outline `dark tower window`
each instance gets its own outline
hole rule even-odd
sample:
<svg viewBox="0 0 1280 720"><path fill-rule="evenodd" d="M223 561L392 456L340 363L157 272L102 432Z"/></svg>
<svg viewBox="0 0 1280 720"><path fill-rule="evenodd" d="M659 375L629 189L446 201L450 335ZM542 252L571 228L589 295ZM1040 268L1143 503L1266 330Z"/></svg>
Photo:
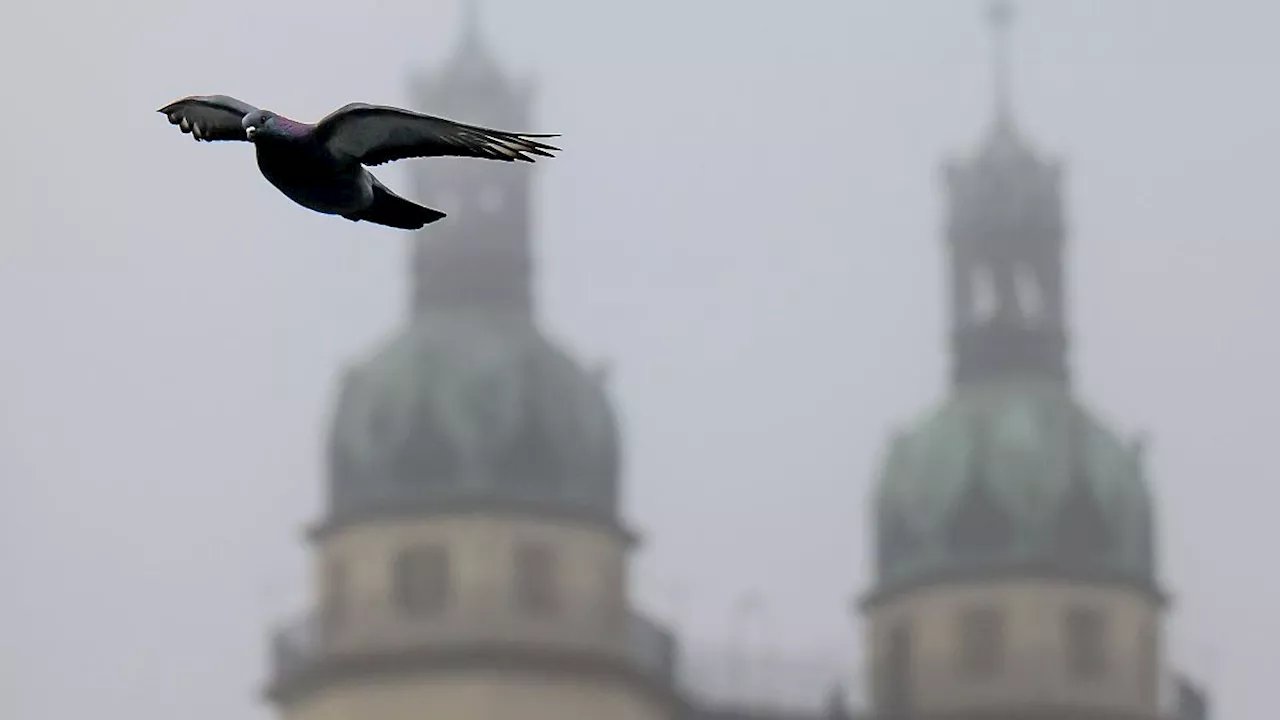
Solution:
<svg viewBox="0 0 1280 720"><path fill-rule="evenodd" d="M960 674L972 678L987 678L999 673L1005 663L1005 617L996 607L977 607L964 610L957 617L957 649L956 660Z"/></svg>
<svg viewBox="0 0 1280 720"><path fill-rule="evenodd" d="M525 543L516 547L514 561L516 602L522 611L535 616L548 616L556 613L559 609L559 601L554 554L547 546L535 543Z"/></svg>
<svg viewBox="0 0 1280 720"><path fill-rule="evenodd" d="M397 606L407 614L414 616L426 616L442 612L447 606L451 590L451 575L449 557L444 547L433 545L417 545L402 550L395 559L393 571L393 592Z"/></svg>
<svg viewBox="0 0 1280 720"><path fill-rule="evenodd" d="M1103 676L1107 671L1106 632L1104 615L1096 609L1076 607L1068 610L1064 618L1064 641L1067 653L1067 671L1072 678L1079 680L1091 680Z"/></svg>
<svg viewBox="0 0 1280 720"><path fill-rule="evenodd" d="M999 304L994 278L989 266L982 264L975 264L971 272L969 299L970 305L968 314L970 321L976 324L986 323L997 315Z"/></svg>

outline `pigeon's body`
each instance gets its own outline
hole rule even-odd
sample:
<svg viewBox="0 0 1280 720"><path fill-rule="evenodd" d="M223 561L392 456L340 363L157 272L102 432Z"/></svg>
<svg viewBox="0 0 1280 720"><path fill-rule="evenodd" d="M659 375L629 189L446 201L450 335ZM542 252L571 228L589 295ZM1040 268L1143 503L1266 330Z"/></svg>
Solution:
<svg viewBox="0 0 1280 720"><path fill-rule="evenodd" d="M248 105L228 96L187 97L160 109L170 121L200 141L239 140L253 142L262 176L291 200L313 211L405 229L417 229L446 216L443 212L422 206L398 196L381 184L365 167L408 157L456 156L533 162L531 155L551 156L548 151L557 149L531 139L553 136L517 134L466 125L401 109L360 104L347 105L315 124L301 123Z"/></svg>
<svg viewBox="0 0 1280 720"><path fill-rule="evenodd" d="M289 198L303 206L320 213L342 215L362 209L372 203L373 193L372 186L373 176L357 161L345 161L332 157L315 139L309 127L304 127L303 134L292 136L287 134L255 137L255 147L258 167L267 180Z"/></svg>

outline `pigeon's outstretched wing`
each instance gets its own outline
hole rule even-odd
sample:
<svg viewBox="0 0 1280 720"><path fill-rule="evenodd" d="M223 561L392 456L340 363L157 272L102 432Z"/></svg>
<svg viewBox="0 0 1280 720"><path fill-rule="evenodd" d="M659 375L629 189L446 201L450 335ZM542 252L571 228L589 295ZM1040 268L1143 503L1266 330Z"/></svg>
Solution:
<svg viewBox="0 0 1280 720"><path fill-rule="evenodd" d="M391 107L353 103L340 108L318 122L315 130L317 138L334 154L359 160L363 165L376 165L405 158L450 156L533 162L533 155L553 157L552 152L560 149L533 139L557 137L557 135L537 135L493 130Z"/></svg>
<svg viewBox="0 0 1280 720"><path fill-rule="evenodd" d="M206 96L191 96L174 102L162 108L158 112L165 114L171 124L178 125L183 133L189 133L198 141L248 141L241 122L245 116L258 109L233 97L222 95Z"/></svg>

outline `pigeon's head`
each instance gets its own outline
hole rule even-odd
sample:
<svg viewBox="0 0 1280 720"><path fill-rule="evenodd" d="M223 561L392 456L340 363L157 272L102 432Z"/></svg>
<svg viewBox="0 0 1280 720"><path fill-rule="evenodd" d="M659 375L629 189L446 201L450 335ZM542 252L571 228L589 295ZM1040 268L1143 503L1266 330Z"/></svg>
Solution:
<svg viewBox="0 0 1280 720"><path fill-rule="evenodd" d="M273 129L273 124L277 116L272 112L264 110L256 110L246 115L242 120L242 126L249 141L253 142L256 136L264 133L269 134Z"/></svg>

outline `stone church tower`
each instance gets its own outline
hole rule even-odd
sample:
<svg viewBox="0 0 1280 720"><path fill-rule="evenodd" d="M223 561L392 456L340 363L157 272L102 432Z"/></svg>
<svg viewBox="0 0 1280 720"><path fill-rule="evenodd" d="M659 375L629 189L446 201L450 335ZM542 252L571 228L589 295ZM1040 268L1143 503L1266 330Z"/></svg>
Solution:
<svg viewBox="0 0 1280 720"><path fill-rule="evenodd" d="M877 574L863 602L874 716L889 718L940 717L1098 720L1157 716L1165 600L1158 578L1152 500L1145 476L1142 442L1118 437L1076 399L1069 366L1062 167L1033 148L1017 125L1010 107L1003 42L1009 9L996 4L992 18L997 53L995 117L977 151L943 168L948 204L946 247L949 257L951 390L940 406L891 441L873 504Z"/></svg>
<svg viewBox="0 0 1280 720"><path fill-rule="evenodd" d="M532 282L532 167L519 163L439 159L414 163L417 198L450 214L422 231L412 243L412 291L408 324L342 377L332 427L326 514L312 533L315 567L313 614L275 637L269 697L285 720L421 720L428 717L479 720L663 720L680 711L672 686L675 642L669 633L632 612L626 571L635 537L619 519L619 439L614 415L600 377L585 371L537 327ZM418 82L413 99L423 112L513 130L530 130L530 89L505 77L482 43L475 6L468 7L460 46L442 69Z"/></svg>

